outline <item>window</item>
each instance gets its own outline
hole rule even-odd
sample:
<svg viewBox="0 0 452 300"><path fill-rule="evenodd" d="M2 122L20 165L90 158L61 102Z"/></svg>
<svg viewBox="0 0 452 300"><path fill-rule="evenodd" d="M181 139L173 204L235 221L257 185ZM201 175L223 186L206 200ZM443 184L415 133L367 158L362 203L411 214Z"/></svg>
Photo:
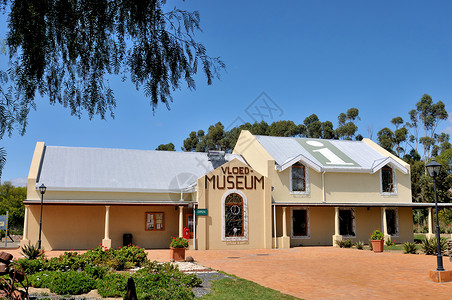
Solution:
<svg viewBox="0 0 452 300"><path fill-rule="evenodd" d="M307 176L306 167L302 164L298 162L293 165L292 166L290 172L291 188L291 192L296 193L306 193L308 192L307 185Z"/></svg>
<svg viewBox="0 0 452 300"><path fill-rule="evenodd" d="M349 208L351 209L340 209L339 212L339 225L340 235L347 237L355 237L355 213L354 209Z"/></svg>
<svg viewBox="0 0 452 300"><path fill-rule="evenodd" d="M147 231L160 230L164 230L164 213L162 212L146 212L145 215L145 230Z"/></svg>
<svg viewBox="0 0 452 300"><path fill-rule="evenodd" d="M395 184L395 179L393 170L388 164L381 169L381 189L382 193L396 193Z"/></svg>
<svg viewBox="0 0 452 300"><path fill-rule="evenodd" d="M309 219L309 210L308 208L304 208L302 209L293 209L292 212L292 238L309 238L310 236Z"/></svg>
<svg viewBox="0 0 452 300"><path fill-rule="evenodd" d="M247 202L245 194L238 190L230 190L225 193L222 200L223 206L223 240L228 241L244 241L248 239L247 211Z"/></svg>
<svg viewBox="0 0 452 300"><path fill-rule="evenodd" d="M235 193L231 193L226 197L225 204L225 237L242 237L244 233L243 226L243 200L241 196Z"/></svg>
<svg viewBox="0 0 452 300"><path fill-rule="evenodd" d="M392 209L386 209L386 217L387 233L392 236L398 236L398 212L396 208Z"/></svg>

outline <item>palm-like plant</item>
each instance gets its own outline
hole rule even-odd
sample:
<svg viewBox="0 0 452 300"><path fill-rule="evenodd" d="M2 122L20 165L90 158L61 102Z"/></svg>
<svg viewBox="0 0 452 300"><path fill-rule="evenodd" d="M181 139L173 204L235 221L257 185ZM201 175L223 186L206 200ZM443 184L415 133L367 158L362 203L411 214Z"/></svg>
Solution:
<svg viewBox="0 0 452 300"><path fill-rule="evenodd" d="M44 255L44 250L39 249L38 245L32 245L29 241L28 245L25 245L21 247L21 254L26 258L31 260L36 259Z"/></svg>

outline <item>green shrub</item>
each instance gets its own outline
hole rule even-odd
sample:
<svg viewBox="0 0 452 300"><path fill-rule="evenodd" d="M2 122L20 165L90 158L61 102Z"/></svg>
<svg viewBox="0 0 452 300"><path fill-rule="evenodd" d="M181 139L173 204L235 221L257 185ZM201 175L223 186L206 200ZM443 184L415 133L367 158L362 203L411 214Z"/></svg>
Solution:
<svg viewBox="0 0 452 300"><path fill-rule="evenodd" d="M372 233L371 238L371 240L382 240L384 239L384 235L380 230L376 230Z"/></svg>
<svg viewBox="0 0 452 300"><path fill-rule="evenodd" d="M144 264L147 260L147 255L143 248L138 247L140 246L130 245L132 246L119 247L119 248L116 252L118 256L124 258L126 262L132 263L133 266L140 266Z"/></svg>
<svg viewBox="0 0 452 300"><path fill-rule="evenodd" d="M389 239L385 241L385 245L389 247L392 246L396 245L395 244L395 242L394 242Z"/></svg>
<svg viewBox="0 0 452 300"><path fill-rule="evenodd" d="M102 266L95 266L89 265L85 267L84 271L93 278L96 279L103 279L105 275L106 275L108 271L108 267Z"/></svg>
<svg viewBox="0 0 452 300"><path fill-rule="evenodd" d="M124 298L127 290L127 280L130 275L123 273L109 273L104 276L103 280L98 280L96 286L99 294L104 298L109 297L120 297Z"/></svg>
<svg viewBox="0 0 452 300"><path fill-rule="evenodd" d="M351 248L353 245L353 241L352 243L351 239L346 239L348 240L336 241L337 245L341 248Z"/></svg>
<svg viewBox="0 0 452 300"><path fill-rule="evenodd" d="M438 247L437 242L437 238L432 238L428 239L426 238L422 241L421 248L426 255L437 255L438 253L437 249ZM441 238L440 241L440 243L441 251L445 251L447 247L447 241L445 238Z"/></svg>
<svg viewBox="0 0 452 300"><path fill-rule="evenodd" d="M22 258L17 260L17 262L21 267L25 273L25 274L30 275L45 270L45 265L46 259L42 258L38 259L30 259Z"/></svg>
<svg viewBox="0 0 452 300"><path fill-rule="evenodd" d="M112 259L115 255L115 250L111 248L107 249L100 244L96 248L88 250L86 253L82 254L82 260L85 264L100 265L106 265L108 261Z"/></svg>
<svg viewBox="0 0 452 300"><path fill-rule="evenodd" d="M85 265L85 261L82 261L82 260L78 254L74 252L65 252L65 254L61 255L58 257L54 257L46 260L44 267L46 270L57 271L61 271L65 272L66 271L73 270L84 269ZM69 254L71 253L75 253L77 255Z"/></svg>
<svg viewBox="0 0 452 300"><path fill-rule="evenodd" d="M450 225L448 225L445 230L447 234L452 234L452 226Z"/></svg>
<svg viewBox="0 0 452 300"><path fill-rule="evenodd" d="M357 249L362 250L363 250L364 246L363 242L362 241L358 241L356 244Z"/></svg>
<svg viewBox="0 0 452 300"><path fill-rule="evenodd" d="M80 256L80 269L87 265L107 266L115 270L122 270L131 268L141 266L147 261L147 255L143 248L133 245L123 247L116 250L112 248L108 249L100 245L93 249L88 251Z"/></svg>
<svg viewBox="0 0 452 300"><path fill-rule="evenodd" d="M420 232L421 233L428 233L428 227L429 226L426 225L422 226L422 228Z"/></svg>
<svg viewBox="0 0 452 300"><path fill-rule="evenodd" d="M96 280L87 273L83 271L80 272L71 270L66 272L55 272L55 276L52 282L49 287L51 292L61 295L77 295L89 292L96 287Z"/></svg>
<svg viewBox="0 0 452 300"><path fill-rule="evenodd" d="M20 253L26 258L31 260L36 259L40 257L44 256L44 250L39 249L37 243L36 245L32 245L29 241L28 245L21 246L21 251Z"/></svg>
<svg viewBox="0 0 452 300"><path fill-rule="evenodd" d="M151 264L142 269L138 270L133 276L136 287L138 299L194 299L192 288L201 284L201 280L194 275L187 275L180 271L175 267L167 263L165 264Z"/></svg>
<svg viewBox="0 0 452 300"><path fill-rule="evenodd" d="M31 275L27 275L28 281L29 279L30 286L37 288L50 288L50 286L54 279L57 272L55 271L40 271L42 272L38 272Z"/></svg>
<svg viewBox="0 0 452 300"><path fill-rule="evenodd" d="M403 245L404 253L407 254L416 254L417 252L417 247L415 243L413 242L405 242Z"/></svg>
<svg viewBox="0 0 452 300"><path fill-rule="evenodd" d="M182 237L171 237L171 240L170 247L177 248L187 248L188 246L188 240Z"/></svg>
<svg viewBox="0 0 452 300"><path fill-rule="evenodd" d="M106 265L112 269L115 270L124 270L124 269L126 262L125 258L124 257L116 256L107 261Z"/></svg>

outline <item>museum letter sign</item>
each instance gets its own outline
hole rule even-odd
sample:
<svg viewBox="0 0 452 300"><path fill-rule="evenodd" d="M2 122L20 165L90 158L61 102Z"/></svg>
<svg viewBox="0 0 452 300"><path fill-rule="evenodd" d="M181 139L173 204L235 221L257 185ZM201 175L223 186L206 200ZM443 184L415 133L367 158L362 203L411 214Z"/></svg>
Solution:
<svg viewBox="0 0 452 300"><path fill-rule="evenodd" d="M223 175L213 175L209 177L207 174L205 177L205 187L208 188L210 184L213 189L236 189L241 190L245 189L249 190L256 189L264 189L264 176L257 176L253 175L254 171L247 167L221 167Z"/></svg>

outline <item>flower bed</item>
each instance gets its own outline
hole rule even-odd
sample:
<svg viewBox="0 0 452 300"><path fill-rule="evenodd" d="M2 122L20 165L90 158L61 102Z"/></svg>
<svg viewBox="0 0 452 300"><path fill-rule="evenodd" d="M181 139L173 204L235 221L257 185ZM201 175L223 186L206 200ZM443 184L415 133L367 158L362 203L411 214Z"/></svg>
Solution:
<svg viewBox="0 0 452 300"><path fill-rule="evenodd" d="M149 261L143 248L132 245L116 249L107 249L99 246L82 254L75 252L67 252L56 258L20 259L16 261L24 270L31 286L39 288L49 288L51 292L61 295L80 295L96 288L102 297L124 297L127 290L127 281L130 276L134 279L138 299L153 299L157 297L161 299L194 299L192 288L201 284L201 280L194 275L187 275L179 271L177 267L167 263L162 264ZM118 272L118 271L137 267L141 268L135 272Z"/></svg>

